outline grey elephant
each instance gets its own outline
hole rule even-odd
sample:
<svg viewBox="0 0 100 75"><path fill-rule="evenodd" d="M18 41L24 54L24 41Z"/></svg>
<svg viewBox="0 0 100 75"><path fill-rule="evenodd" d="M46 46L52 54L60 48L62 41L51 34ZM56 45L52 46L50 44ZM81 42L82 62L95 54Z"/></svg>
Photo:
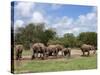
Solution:
<svg viewBox="0 0 100 75"><path fill-rule="evenodd" d="M87 56L91 55L90 54L90 50L94 50L94 54L95 52L96 51L94 46L85 44L84 43L81 47L81 51L83 52L83 56L84 56L86 51L88 53Z"/></svg>
<svg viewBox="0 0 100 75"><path fill-rule="evenodd" d="M62 49L63 51L64 47L65 46L58 44L56 44L57 52L57 56L60 51L61 53L62 56L63 54Z"/></svg>
<svg viewBox="0 0 100 75"><path fill-rule="evenodd" d="M32 45L32 52L33 50L32 59L39 57L38 56L38 54L40 54L40 58L44 59L46 54L45 55L46 51L46 48L44 44L42 43L36 43Z"/></svg>
<svg viewBox="0 0 100 75"><path fill-rule="evenodd" d="M63 55L63 56L67 56L67 54L69 58L71 55L71 48L64 48L62 49Z"/></svg>
<svg viewBox="0 0 100 75"><path fill-rule="evenodd" d="M18 60L22 58L23 47L24 46L20 44L15 46L16 54L16 60Z"/></svg>
<svg viewBox="0 0 100 75"><path fill-rule="evenodd" d="M63 46L58 44L54 45L50 45L47 47L48 55L49 56L56 56L57 57L59 50L60 52L63 48Z"/></svg>
<svg viewBox="0 0 100 75"><path fill-rule="evenodd" d="M57 50L55 45L50 45L47 47L48 55L48 56L52 56L55 55L56 57L56 54Z"/></svg>

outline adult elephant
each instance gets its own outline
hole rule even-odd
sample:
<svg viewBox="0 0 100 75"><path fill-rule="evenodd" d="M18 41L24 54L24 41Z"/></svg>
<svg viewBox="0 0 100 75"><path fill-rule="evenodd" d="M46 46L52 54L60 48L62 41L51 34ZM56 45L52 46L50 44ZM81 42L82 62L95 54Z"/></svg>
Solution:
<svg viewBox="0 0 100 75"><path fill-rule="evenodd" d="M64 46L59 44L56 44L57 52L59 53L60 51L62 56L63 55L63 51L62 51L64 48Z"/></svg>
<svg viewBox="0 0 100 75"><path fill-rule="evenodd" d="M39 56L37 55L40 54L40 58L44 59L45 58L46 48L44 44L42 43L36 43L32 45L32 52L33 50L32 59L33 59Z"/></svg>
<svg viewBox="0 0 100 75"><path fill-rule="evenodd" d="M62 51L64 56L67 56L67 54L69 58L71 55L71 48L63 48Z"/></svg>
<svg viewBox="0 0 100 75"><path fill-rule="evenodd" d="M24 46L20 44L15 46L16 54L16 60L18 60L22 58L23 47Z"/></svg>
<svg viewBox="0 0 100 75"><path fill-rule="evenodd" d="M94 46L85 44L84 43L81 47L81 51L83 52L83 56L84 56L86 51L88 53L87 56L91 55L90 54L90 50L94 50L94 53L96 51Z"/></svg>
<svg viewBox="0 0 100 75"><path fill-rule="evenodd" d="M48 56L51 56L56 55L57 50L55 45L49 45L47 48Z"/></svg>
<svg viewBox="0 0 100 75"><path fill-rule="evenodd" d="M57 56L59 51L61 51L63 48L63 46L58 44L54 45L50 45L47 47L48 55L51 56Z"/></svg>

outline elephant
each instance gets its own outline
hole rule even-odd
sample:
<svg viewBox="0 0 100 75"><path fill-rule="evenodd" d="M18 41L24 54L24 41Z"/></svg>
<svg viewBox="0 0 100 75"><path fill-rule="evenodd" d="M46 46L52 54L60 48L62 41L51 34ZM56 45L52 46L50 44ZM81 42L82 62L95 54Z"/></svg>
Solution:
<svg viewBox="0 0 100 75"><path fill-rule="evenodd" d="M57 44L56 45L57 50L58 54L60 51L62 56L63 56L63 51L62 51L64 47L63 45Z"/></svg>
<svg viewBox="0 0 100 75"><path fill-rule="evenodd" d="M81 51L83 52L83 57L85 54L85 52L88 52L87 56L91 55L90 54L90 50L94 50L94 54L95 52L96 51L94 46L85 44L84 43L81 47Z"/></svg>
<svg viewBox="0 0 100 75"><path fill-rule="evenodd" d="M46 51L46 48L44 44L42 43L36 43L32 45L32 52L33 50L32 59L33 59L39 56L38 55L40 52L40 58L44 59L46 54L45 55Z"/></svg>
<svg viewBox="0 0 100 75"><path fill-rule="evenodd" d="M50 45L47 47L48 55L49 56L56 56L57 57L59 50L60 52L63 48L63 46L58 44L54 45Z"/></svg>
<svg viewBox="0 0 100 75"><path fill-rule="evenodd" d="M16 54L16 60L18 60L22 58L23 47L24 46L20 44L15 46Z"/></svg>
<svg viewBox="0 0 100 75"><path fill-rule="evenodd" d="M67 56L67 54L69 58L71 55L71 48L63 48L62 51L64 56Z"/></svg>
<svg viewBox="0 0 100 75"><path fill-rule="evenodd" d="M56 53L57 50L55 45L49 45L47 48L48 56L52 56L57 54Z"/></svg>

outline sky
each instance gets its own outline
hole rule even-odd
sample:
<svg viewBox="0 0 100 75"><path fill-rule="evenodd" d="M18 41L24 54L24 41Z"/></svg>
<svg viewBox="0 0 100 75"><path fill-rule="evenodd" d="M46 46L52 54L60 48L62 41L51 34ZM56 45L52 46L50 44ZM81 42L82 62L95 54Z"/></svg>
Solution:
<svg viewBox="0 0 100 75"><path fill-rule="evenodd" d="M20 2L16 1L18 2L13 2L11 5L12 12L11 10L12 17L11 15L12 19L10 20L14 21L14 30L16 30L16 28L20 27L24 27L30 23L45 23L45 29L51 28L55 30L56 31L58 36L62 36L66 33L72 33L76 35L77 35L81 32L88 32L86 31L93 32L97 32L97 7L93 6L89 6L77 5L59 4L49 3L41 3L27 2L21 1L23 2L18 1Z"/></svg>

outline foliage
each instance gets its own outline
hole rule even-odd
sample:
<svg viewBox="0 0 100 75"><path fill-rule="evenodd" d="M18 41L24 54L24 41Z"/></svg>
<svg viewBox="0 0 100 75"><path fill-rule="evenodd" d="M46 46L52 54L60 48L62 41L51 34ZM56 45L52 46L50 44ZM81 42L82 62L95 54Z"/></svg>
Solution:
<svg viewBox="0 0 100 75"><path fill-rule="evenodd" d="M63 35L65 36L61 37L57 36L56 31L55 31L52 29L45 29L45 24L43 23L39 24L35 24L31 23L31 24L24 26L26 27L21 27L17 28L17 29L14 36L15 38L14 37L15 44L23 44L26 49L27 47L27 49L31 47L29 46L33 43L40 42L46 44L44 45L53 44L60 44L66 47L79 47L83 44L86 43L84 44L88 44L92 45L97 46L97 33L95 32L82 32L77 36L76 36L72 33L67 33Z"/></svg>
<svg viewBox="0 0 100 75"><path fill-rule="evenodd" d="M81 41L86 44L90 44L96 46L97 46L97 33L95 32L83 32L79 34L78 39L80 41Z"/></svg>
<svg viewBox="0 0 100 75"><path fill-rule="evenodd" d="M44 24L37 24L37 25L30 23L32 24L30 24L25 27L23 27L17 28L15 35L15 44L22 44L27 48L29 48L31 43L41 42L45 44L46 45L49 39L52 39L55 35L56 34L53 30L49 29L45 30L44 28Z"/></svg>

